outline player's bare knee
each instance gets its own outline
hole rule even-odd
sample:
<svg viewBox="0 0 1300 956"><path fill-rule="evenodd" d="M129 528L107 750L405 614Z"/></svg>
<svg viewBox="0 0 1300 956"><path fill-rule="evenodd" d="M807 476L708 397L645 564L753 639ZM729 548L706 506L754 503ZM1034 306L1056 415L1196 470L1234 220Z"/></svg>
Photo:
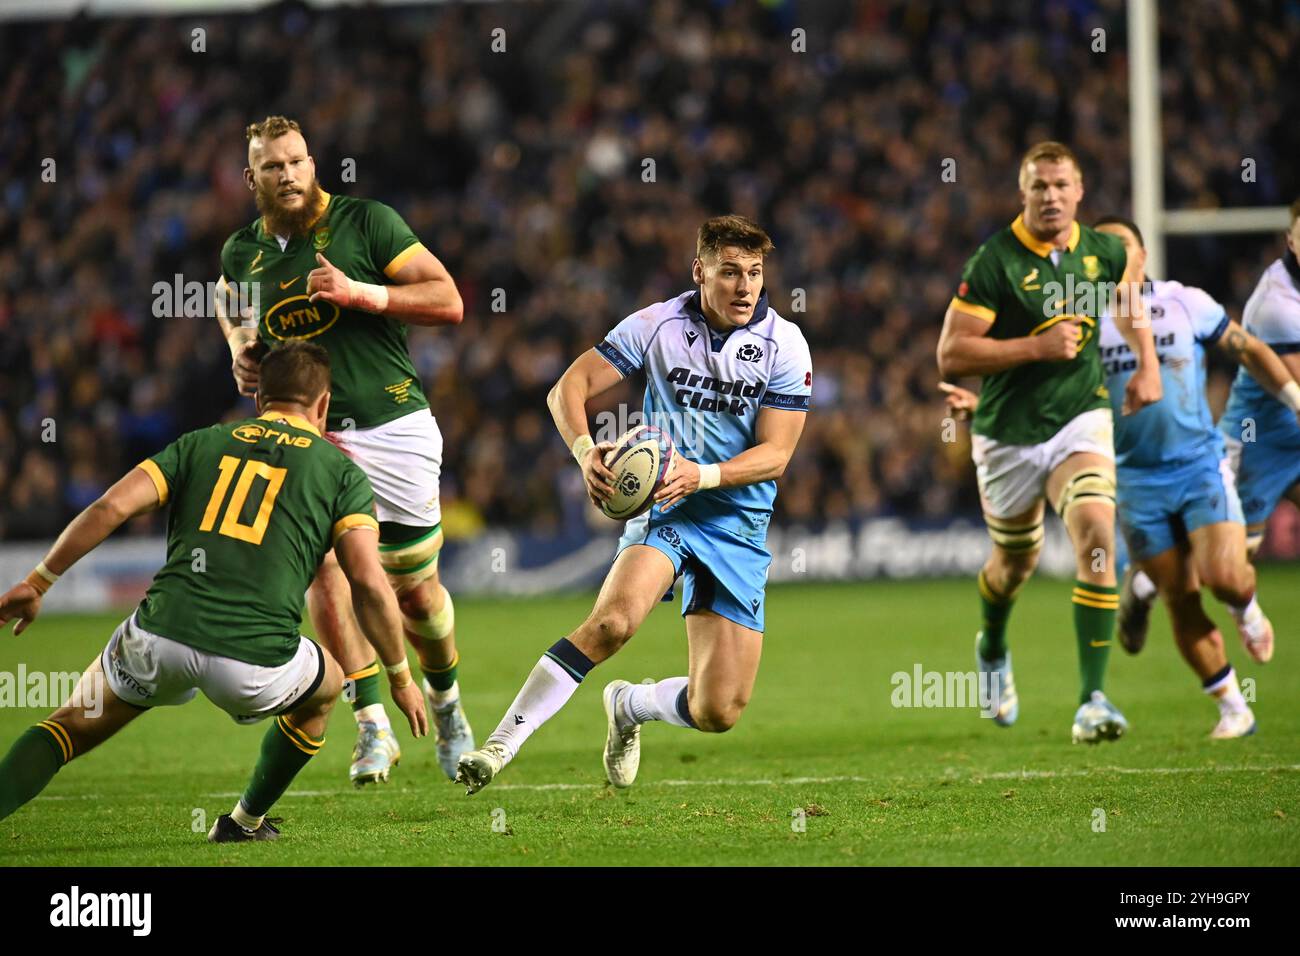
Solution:
<svg viewBox="0 0 1300 956"><path fill-rule="evenodd" d="M589 620L591 637L611 654L623 646L635 633L636 627L630 614L621 608L613 607L606 609L602 609L593 614Z"/></svg>

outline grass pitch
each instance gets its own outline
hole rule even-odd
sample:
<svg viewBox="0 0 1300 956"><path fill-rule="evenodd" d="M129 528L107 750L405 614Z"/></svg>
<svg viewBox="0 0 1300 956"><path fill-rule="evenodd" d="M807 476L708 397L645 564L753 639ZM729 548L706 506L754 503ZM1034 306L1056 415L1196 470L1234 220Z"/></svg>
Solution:
<svg viewBox="0 0 1300 956"><path fill-rule="evenodd" d="M430 740L417 742L399 727L404 759L390 783L355 792L346 780L354 725L342 706L332 718L327 744L275 809L285 836L273 845L209 846L203 836L216 815L229 810L251 771L265 727L241 728L205 700L146 714L107 744L63 769L40 798L0 823L0 865L711 865L1295 865L1300 863L1300 659L1294 624L1300 617L1300 566L1274 566L1261 571L1261 598L1278 631L1278 653L1266 668L1248 660L1222 608L1212 607L1241 678L1252 679L1260 731L1254 738L1217 742L1206 737L1218 714L1175 652L1164 611L1157 608L1147 648L1136 659L1114 649L1107 690L1132 723L1126 739L1092 748L1069 743L1078 684L1067 581L1034 580L1022 595L1010 625L1022 714L1016 727L1002 730L970 709L893 707L895 672L972 670L977 601L973 580L774 587L769 591L767 644L754 698L736 730L715 737L656 724L645 729L640 779L628 792L605 787L600 755L605 730L599 692L609 679L671 676L685 672L686 640L677 608L661 605L622 654L596 670L563 711L536 734L496 783L471 799L440 773ZM541 652L584 616L589 596L512 602L457 600L465 705L480 740L489 733ZM121 616L48 617L20 637L0 637L0 672L80 670L102 646ZM47 709L0 707L0 747L5 748Z"/></svg>

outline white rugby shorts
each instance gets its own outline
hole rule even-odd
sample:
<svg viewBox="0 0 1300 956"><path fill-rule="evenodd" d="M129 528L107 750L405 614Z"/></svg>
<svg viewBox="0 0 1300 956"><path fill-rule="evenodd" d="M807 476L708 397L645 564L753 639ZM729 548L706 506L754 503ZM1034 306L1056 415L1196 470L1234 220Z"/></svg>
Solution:
<svg viewBox="0 0 1300 956"><path fill-rule="evenodd" d="M432 527L440 523L439 483L444 439L429 408L420 410L372 428L343 430L326 433L326 437L347 454L367 475L375 495L377 521L419 527Z"/></svg>
<svg viewBox="0 0 1300 956"><path fill-rule="evenodd" d="M100 658L107 682L116 696L130 703L142 707L175 706L187 703L200 691L240 724L251 724L270 716L291 712L311 695L322 682L326 668L322 650L311 640L301 635L296 655L280 668L257 665L216 655L147 631L137 625L135 612L115 630Z"/></svg>
<svg viewBox="0 0 1300 956"><path fill-rule="evenodd" d="M1023 514L1045 495L1045 487L1049 475L1073 453L1095 453L1114 460L1112 409L1098 408L1079 414L1047 441L1032 445L1006 444L978 434L972 434L972 454L984 510L989 517L1008 519Z"/></svg>

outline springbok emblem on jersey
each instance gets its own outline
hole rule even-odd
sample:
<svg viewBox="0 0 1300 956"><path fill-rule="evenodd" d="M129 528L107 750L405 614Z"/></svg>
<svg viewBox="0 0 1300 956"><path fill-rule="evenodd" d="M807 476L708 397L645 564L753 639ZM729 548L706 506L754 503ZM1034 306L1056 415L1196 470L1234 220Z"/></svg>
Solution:
<svg viewBox="0 0 1300 956"><path fill-rule="evenodd" d="M1035 291L1040 289L1041 287L1037 282L1039 275L1039 269L1036 267L1022 279L1020 286L1023 291Z"/></svg>
<svg viewBox="0 0 1300 956"><path fill-rule="evenodd" d="M1090 281L1094 281L1100 276L1101 272L1098 257L1094 255L1082 256L1082 261L1085 278Z"/></svg>

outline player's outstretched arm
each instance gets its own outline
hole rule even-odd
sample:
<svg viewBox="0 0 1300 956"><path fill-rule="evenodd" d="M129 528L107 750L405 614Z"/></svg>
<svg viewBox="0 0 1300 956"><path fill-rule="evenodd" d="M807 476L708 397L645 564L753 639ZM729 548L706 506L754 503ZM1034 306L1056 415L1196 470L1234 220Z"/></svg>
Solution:
<svg viewBox="0 0 1300 956"><path fill-rule="evenodd" d="M595 443L589 433L586 406L587 401L611 388L621 380L619 371L593 348L579 356L564 373L547 396L547 403L558 431L583 471L589 496L597 506L611 496L614 476L604 465L602 456L614 446L611 442Z"/></svg>
<svg viewBox="0 0 1300 956"><path fill-rule="evenodd" d="M311 302L322 300L334 303L341 308L352 308L383 315L409 324L426 326L461 323L463 316L463 302L452 277L443 264L427 249L422 248L391 276L394 284L373 284L356 281L347 276L320 253L315 256L319 266L308 274L307 287Z"/></svg>
<svg viewBox="0 0 1300 956"><path fill-rule="evenodd" d="M0 598L0 627L17 616L19 621L14 634L21 634L38 614L43 595L56 580L130 518L157 508L160 502L158 489L153 480L141 467L136 467L106 491L104 495L85 509L65 528L43 560L25 579Z"/></svg>
<svg viewBox="0 0 1300 956"><path fill-rule="evenodd" d="M1127 415L1160 400L1164 392L1149 319L1146 314L1141 292L1142 283L1138 281L1142 268L1138 262L1129 260L1109 310L1116 327L1138 360L1138 367L1127 381L1121 413Z"/></svg>
<svg viewBox="0 0 1300 956"><path fill-rule="evenodd" d="M230 349L232 358L232 373L240 394L252 398L258 388L260 361L258 354L258 335L255 327L242 325L242 317L233 317L229 315L230 288L224 275L218 279L214 308L218 323Z"/></svg>
<svg viewBox="0 0 1300 956"><path fill-rule="evenodd" d="M718 468L716 483L709 483L706 487L735 487L779 479L783 474L794 452L805 425L807 413L801 410L778 409L764 406L759 409L755 429L755 444L732 458L706 467ZM700 489L701 468L695 462L679 457L669 480L656 492L654 500L668 510L683 498Z"/></svg>
<svg viewBox="0 0 1300 956"><path fill-rule="evenodd" d="M358 526L345 531L335 544L334 550L341 568L351 587L353 608L359 625L368 642L374 647L389 674L391 693L394 701L407 717L413 734L418 738L427 734L428 720L422 693L410 674L400 614L395 595L379 560L377 531L372 527Z"/></svg>
<svg viewBox="0 0 1300 956"><path fill-rule="evenodd" d="M941 377L945 379L990 375L1034 361L1061 361L1073 359L1077 355L1079 338L1079 324L1072 321L1061 321L1051 326L1040 335L995 340L988 335L992 325L988 320L950 305L946 313L937 351L937 360Z"/></svg>
<svg viewBox="0 0 1300 956"><path fill-rule="evenodd" d="M1300 415L1300 386L1294 376L1294 372L1300 369L1300 355L1279 356L1269 345L1249 333L1237 323L1230 321L1227 328L1216 343L1221 351L1242 365L1253 378L1294 412ZM1294 358L1295 364L1290 366L1284 358Z"/></svg>

